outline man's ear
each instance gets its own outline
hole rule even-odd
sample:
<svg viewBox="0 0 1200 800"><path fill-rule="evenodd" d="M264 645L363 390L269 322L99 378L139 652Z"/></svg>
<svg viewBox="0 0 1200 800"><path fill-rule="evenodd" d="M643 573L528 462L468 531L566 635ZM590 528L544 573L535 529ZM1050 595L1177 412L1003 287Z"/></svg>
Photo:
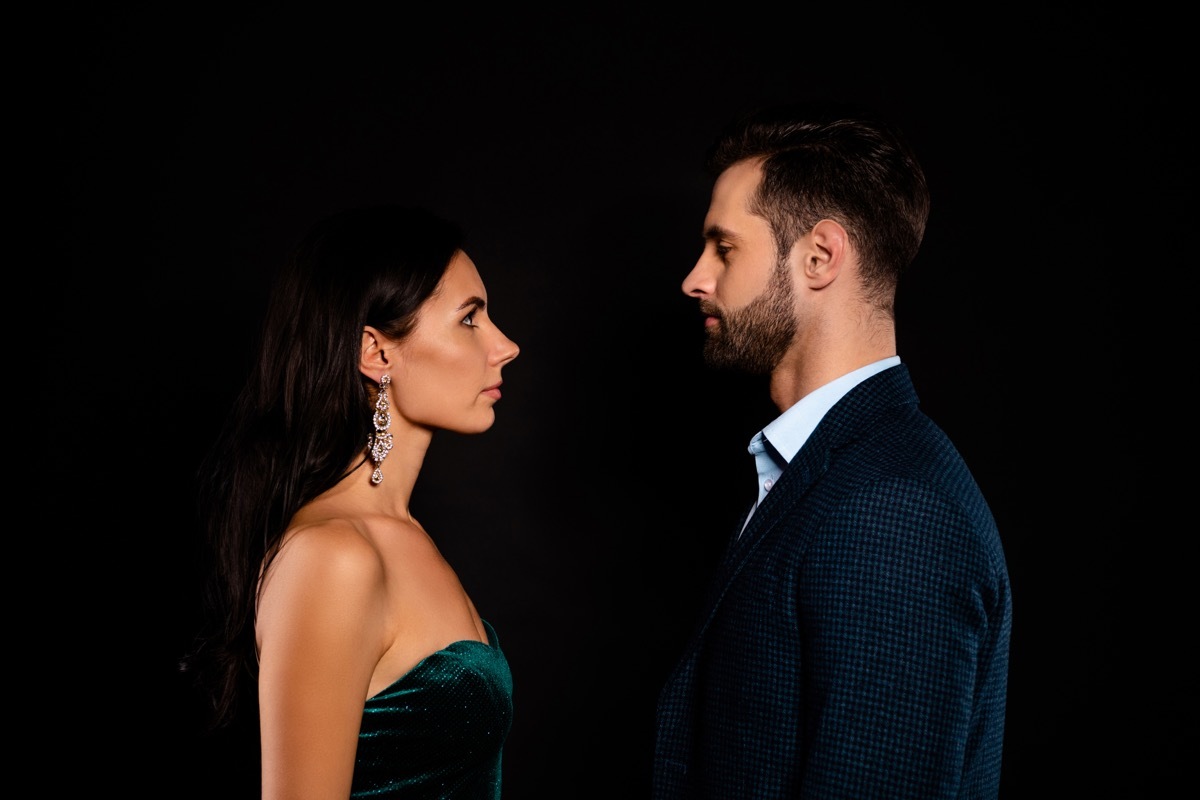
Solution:
<svg viewBox="0 0 1200 800"><path fill-rule="evenodd" d="M370 326L365 326L363 330L360 357L360 370L365 376L378 383L381 379L383 374L388 373L392 366L388 350L392 347L391 342L376 329Z"/></svg>
<svg viewBox="0 0 1200 800"><path fill-rule="evenodd" d="M796 246L799 252L795 255L800 259L801 277L811 289L822 289L832 283L838 277L849 254L849 241L847 232L840 224L830 219L821 219L809 233L798 241Z"/></svg>

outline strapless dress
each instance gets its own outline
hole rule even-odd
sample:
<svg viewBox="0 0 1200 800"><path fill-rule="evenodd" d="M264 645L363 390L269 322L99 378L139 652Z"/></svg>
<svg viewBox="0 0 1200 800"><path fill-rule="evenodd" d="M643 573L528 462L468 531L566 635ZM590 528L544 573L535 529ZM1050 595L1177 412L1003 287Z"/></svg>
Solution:
<svg viewBox="0 0 1200 800"><path fill-rule="evenodd" d="M359 735L351 797L444 800L500 800L502 751L512 722L512 681L509 667L492 626L485 620L488 644L473 640L458 641L428 656L398 680L366 701Z"/></svg>

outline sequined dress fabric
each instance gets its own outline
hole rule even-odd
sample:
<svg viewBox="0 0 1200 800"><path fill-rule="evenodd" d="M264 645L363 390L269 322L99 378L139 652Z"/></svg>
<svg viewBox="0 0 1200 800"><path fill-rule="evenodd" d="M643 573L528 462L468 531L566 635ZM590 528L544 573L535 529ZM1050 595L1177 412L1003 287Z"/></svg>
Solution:
<svg viewBox="0 0 1200 800"><path fill-rule="evenodd" d="M351 798L394 798L406 800L499 800L501 796L501 756L512 718L512 681L509 667L492 626L484 620L489 644L471 640L458 641L427 657L389 687L367 700L361 724Z"/></svg>

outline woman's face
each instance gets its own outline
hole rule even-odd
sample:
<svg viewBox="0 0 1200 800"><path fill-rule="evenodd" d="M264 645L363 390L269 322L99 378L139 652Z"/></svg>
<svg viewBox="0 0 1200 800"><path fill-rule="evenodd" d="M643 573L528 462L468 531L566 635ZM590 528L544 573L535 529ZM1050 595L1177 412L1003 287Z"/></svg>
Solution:
<svg viewBox="0 0 1200 800"><path fill-rule="evenodd" d="M486 431L495 421L494 405L500 399L501 369L519 354L519 347L504 335L487 314L485 287L474 263L466 253L459 251L453 257L436 290L419 309L414 329L395 349L399 362L392 370L391 398L392 412L417 425L465 433Z"/></svg>

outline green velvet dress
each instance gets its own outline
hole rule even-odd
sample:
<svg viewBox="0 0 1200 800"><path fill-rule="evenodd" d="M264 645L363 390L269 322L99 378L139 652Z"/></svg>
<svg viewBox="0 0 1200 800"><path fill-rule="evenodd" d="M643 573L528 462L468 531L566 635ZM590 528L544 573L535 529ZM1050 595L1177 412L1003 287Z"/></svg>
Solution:
<svg viewBox="0 0 1200 800"><path fill-rule="evenodd" d="M484 622L490 644L472 640L458 641L427 657L389 687L367 700L360 730L351 797L356 798L392 798L408 800L500 800L502 751L512 721L512 680L509 668L491 624Z"/></svg>

